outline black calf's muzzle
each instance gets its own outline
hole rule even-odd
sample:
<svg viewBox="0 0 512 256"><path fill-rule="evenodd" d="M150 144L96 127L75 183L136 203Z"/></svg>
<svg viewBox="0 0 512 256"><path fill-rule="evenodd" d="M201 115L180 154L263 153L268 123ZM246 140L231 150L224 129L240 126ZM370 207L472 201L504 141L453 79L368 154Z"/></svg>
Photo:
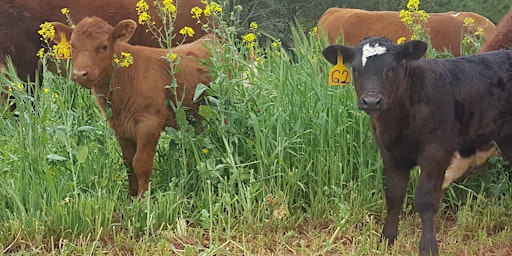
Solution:
<svg viewBox="0 0 512 256"><path fill-rule="evenodd" d="M383 97L383 96L378 93L374 92L369 92L371 93L366 93L361 96L359 102L359 109L368 112L382 111L385 107L385 103Z"/></svg>

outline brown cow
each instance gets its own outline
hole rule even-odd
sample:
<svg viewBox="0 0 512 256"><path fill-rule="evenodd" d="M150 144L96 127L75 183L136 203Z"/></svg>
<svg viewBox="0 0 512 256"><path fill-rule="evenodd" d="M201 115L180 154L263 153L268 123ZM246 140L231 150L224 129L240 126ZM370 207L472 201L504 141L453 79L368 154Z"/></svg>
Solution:
<svg viewBox="0 0 512 256"><path fill-rule="evenodd" d="M116 24L123 19L138 19L135 8L138 0L57 0L45 1L23 0L0 0L0 63L5 65L5 57L10 55L17 70L18 75L23 81L28 79L32 81L36 78L35 73L38 63L37 51L43 46L38 33L40 24L50 21L66 22L66 18L61 12L61 8L68 8L73 19L78 21L88 16L99 16L111 24ZM185 42L191 42L205 34L197 20L192 18L190 11L193 6L204 7L200 0L177 0L177 6L178 10L175 27L175 32L186 26L192 27L197 33L191 38L187 38ZM146 33L147 27L141 26L135 31L130 43L155 47L160 46L151 33ZM184 38L178 32L173 42L181 42ZM150 9L151 15L156 16L155 10ZM153 1L147 1L151 7Z"/></svg>
<svg viewBox="0 0 512 256"><path fill-rule="evenodd" d="M498 50L471 56L446 59L421 59L427 49L427 45L424 41L414 40L398 45L385 38L379 37L371 37L362 41L354 47L331 45L322 51L328 61L335 64L340 53L343 57L343 61L352 65L354 85L358 99L358 107L370 116L372 130L382 157L386 179L386 196L387 214L382 235L391 245L397 240L399 219L410 176L410 170L417 165L422 168L415 194L415 209L421 217L422 231L419 247L420 255L440 255L435 233L434 217L439 208L445 171L450 164L453 152L458 152L463 157L474 155L478 149L485 147L493 141L498 145L502 154L508 161L512 162L512 84L512 50Z"/></svg>
<svg viewBox="0 0 512 256"><path fill-rule="evenodd" d="M485 52L489 51L496 50L508 47L512 47L512 7L507 14L501 19L497 26L494 36L485 42L480 51L481 52Z"/></svg>
<svg viewBox="0 0 512 256"><path fill-rule="evenodd" d="M354 45L363 39L370 36L384 36L395 42L401 37L410 38L409 30L401 20L399 16L399 12L389 11L369 11L357 9L341 8L328 8L320 18L318 22L318 27L321 33L325 34L331 44L335 43L342 31L346 45ZM451 15L443 14L430 14L427 24L431 38L431 43L433 48L438 51L442 51L447 50L455 56L460 56L460 48L463 29L463 22Z"/></svg>
<svg viewBox="0 0 512 256"><path fill-rule="evenodd" d="M172 79L169 61L165 58L168 53L167 49L134 46L127 43L132 36L137 26L133 20L123 20L113 27L100 18L94 17L84 19L73 29L61 23L52 23L57 31L66 33L72 46L73 70L72 79L85 88L92 89L97 104L107 118L109 125L113 130L122 151L124 162L128 168L129 192L131 196L142 196L147 189L152 171L155 151L163 127L176 127L176 116L169 103L176 105L176 99L180 99L182 104L195 119L200 119L197 113L199 105L193 101L196 86L201 83L207 86L211 80L208 69L203 66L200 61L209 58L210 52L206 45L214 47L215 36L207 35L199 40L173 48L172 52L178 55L178 63L175 67L178 72L174 77L177 81L176 97L168 87L171 83ZM133 64L128 67L112 68L114 56L122 56L122 52L130 53L133 58ZM56 36L54 40L58 43L61 37Z"/></svg>
<svg viewBox="0 0 512 256"><path fill-rule="evenodd" d="M494 34L496 30L496 25L491 21L485 17L479 14L472 12L460 12L451 11L444 13L440 13L443 14L450 15L464 22L465 18L470 18L474 21L472 26L474 31L476 31L476 28L482 28L483 30L485 40L487 40L491 38Z"/></svg>

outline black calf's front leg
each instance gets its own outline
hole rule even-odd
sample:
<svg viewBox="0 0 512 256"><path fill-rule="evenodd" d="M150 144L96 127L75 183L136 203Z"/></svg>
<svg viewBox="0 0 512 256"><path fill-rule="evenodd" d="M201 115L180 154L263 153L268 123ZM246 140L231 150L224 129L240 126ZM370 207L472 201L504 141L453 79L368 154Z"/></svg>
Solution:
<svg viewBox="0 0 512 256"><path fill-rule="evenodd" d="M434 160L427 160L422 164L420 163L421 172L417 188L415 194L415 209L420 216L422 225L422 233L419 245L419 252L420 256L439 255L438 243L437 243L434 224L434 218L438 211L440 202L442 195L442 185L444 178L444 173L450 162L450 158L446 157L441 159L437 158Z"/></svg>
<svg viewBox="0 0 512 256"><path fill-rule="evenodd" d="M409 180L409 170L397 170L393 168L385 168L386 184L386 197L387 213L382 233L382 237L387 241L390 246L394 243L397 238L398 232L399 217L400 215Z"/></svg>

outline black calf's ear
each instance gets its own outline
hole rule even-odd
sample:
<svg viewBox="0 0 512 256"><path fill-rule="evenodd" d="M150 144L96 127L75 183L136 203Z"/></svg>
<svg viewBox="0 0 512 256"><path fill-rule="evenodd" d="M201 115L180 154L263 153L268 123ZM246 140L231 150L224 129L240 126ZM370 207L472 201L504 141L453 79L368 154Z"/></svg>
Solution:
<svg viewBox="0 0 512 256"><path fill-rule="evenodd" d="M353 54L352 47L349 47L341 45L331 45L326 48L322 51L323 55L327 61L333 64L337 64L337 58L338 54L341 54L343 58L343 62L346 63L351 63L353 59Z"/></svg>
<svg viewBox="0 0 512 256"><path fill-rule="evenodd" d="M428 46L426 42L419 40L411 40L399 46L398 55L399 53L400 57L406 60L416 60L420 59L424 55L426 51Z"/></svg>

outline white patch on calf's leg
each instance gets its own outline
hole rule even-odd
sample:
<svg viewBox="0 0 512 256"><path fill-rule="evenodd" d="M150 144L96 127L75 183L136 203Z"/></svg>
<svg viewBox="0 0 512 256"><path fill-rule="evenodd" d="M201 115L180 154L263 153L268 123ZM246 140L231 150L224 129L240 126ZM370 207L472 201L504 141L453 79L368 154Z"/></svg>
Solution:
<svg viewBox="0 0 512 256"><path fill-rule="evenodd" d="M375 44L374 46L370 46L368 42L367 44L363 46L362 51L362 66L364 67L368 58L374 56L382 55L382 54L386 53L387 50L388 49L383 46L379 46L379 44Z"/></svg>
<svg viewBox="0 0 512 256"><path fill-rule="evenodd" d="M497 147L493 146L486 150L477 149L475 154L467 158L461 157L458 151L455 152L450 165L447 169L445 173L444 181L442 187L444 191L451 183L459 178L471 168L477 167L487 162L490 157L497 154Z"/></svg>
<svg viewBox="0 0 512 256"><path fill-rule="evenodd" d="M472 158L462 158L459 153L460 152L456 151L453 156L450 164L445 173L442 189L444 190L454 181L463 175L468 169L470 165L471 160L470 159Z"/></svg>
<svg viewBox="0 0 512 256"><path fill-rule="evenodd" d="M496 147L494 145L487 150L481 150L477 149L476 153L473 157L472 155L473 160L472 165L474 167L478 166L488 161L488 159L492 156L496 156L498 155L498 151Z"/></svg>

